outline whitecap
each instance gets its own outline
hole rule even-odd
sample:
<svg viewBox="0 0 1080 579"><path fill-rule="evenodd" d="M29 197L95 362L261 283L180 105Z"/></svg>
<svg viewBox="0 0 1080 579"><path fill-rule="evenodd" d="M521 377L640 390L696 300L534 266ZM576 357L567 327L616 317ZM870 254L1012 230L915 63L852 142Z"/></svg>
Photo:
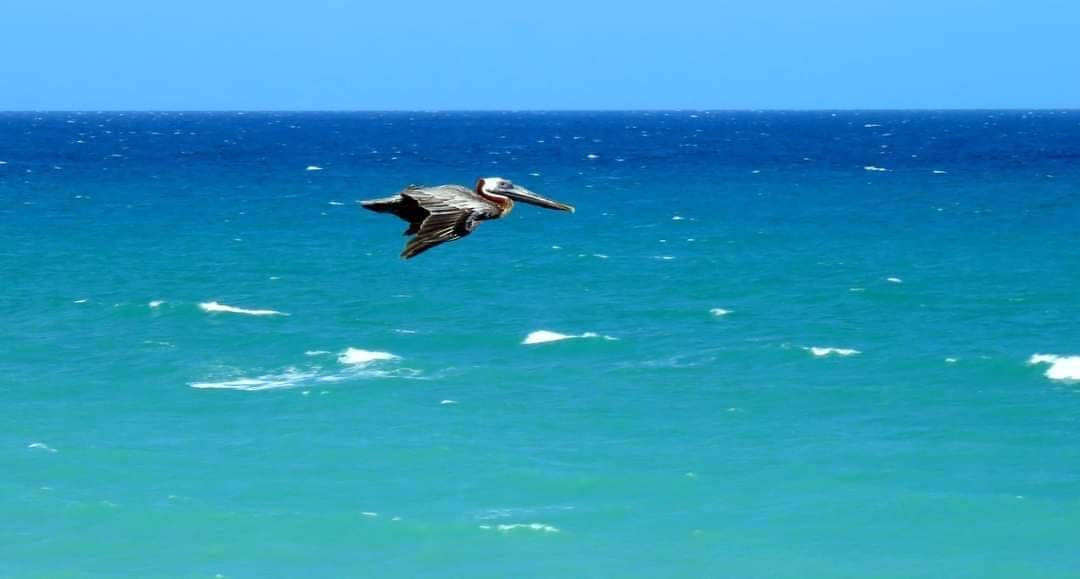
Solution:
<svg viewBox="0 0 1080 579"><path fill-rule="evenodd" d="M310 165L306 167L305 171L319 171L323 170L323 168L319 166L314 165Z"/></svg>
<svg viewBox="0 0 1080 579"><path fill-rule="evenodd" d="M958 360L955 358L951 357L947 357L944 361L947 363L956 363Z"/></svg>
<svg viewBox="0 0 1080 579"><path fill-rule="evenodd" d="M215 301L200 303L199 306L203 311L213 313L219 312L226 313L232 313L259 316L266 316L277 315L286 316L291 315L286 313L274 310L264 309L247 309L221 304Z"/></svg>
<svg viewBox="0 0 1080 579"><path fill-rule="evenodd" d="M315 356L330 355L334 353L326 350L309 350L304 352L306 356Z"/></svg>
<svg viewBox="0 0 1080 579"><path fill-rule="evenodd" d="M681 216L677 215L675 215L670 219L673 221L680 221L685 220L685 218Z"/></svg>
<svg viewBox="0 0 1080 579"><path fill-rule="evenodd" d="M4 165L9 164L7 163L9 162L5 161L0 160L0 165Z"/></svg>
<svg viewBox="0 0 1080 579"><path fill-rule="evenodd" d="M256 391L306 387L333 382L340 382L353 379L402 378L420 379L421 371L405 368L390 370L371 369L368 364L348 365L345 371L337 373L326 373L319 365L306 368L288 367L281 371L252 377L244 377L215 381L192 382L188 384L191 388L206 389L227 389L247 391ZM325 394L329 391L323 390L319 394Z"/></svg>
<svg viewBox="0 0 1080 579"><path fill-rule="evenodd" d="M529 333L522 342L522 344L529 345L581 338L601 338L611 341L618 339L611 336L602 335L592 332L587 332L577 335L571 335L545 330L540 330Z"/></svg>
<svg viewBox="0 0 1080 579"><path fill-rule="evenodd" d="M338 361L343 364L354 365L367 365L379 361L396 360L400 357L388 352L372 351L349 347L338 355Z"/></svg>
<svg viewBox="0 0 1080 579"><path fill-rule="evenodd" d="M947 174L947 171L943 170L933 170L932 173L935 174Z"/></svg>
<svg viewBox="0 0 1080 579"><path fill-rule="evenodd" d="M881 125L882 124L874 123L867 123L862 126L865 128L871 128L880 127Z"/></svg>
<svg viewBox="0 0 1080 579"><path fill-rule="evenodd" d="M888 171L888 169L871 165L868 165L863 167L865 171L882 172Z"/></svg>
<svg viewBox="0 0 1080 579"><path fill-rule="evenodd" d="M507 533L519 530L528 530L536 532L551 533L557 533L561 532L558 528L551 525L540 523L517 523L513 524L500 524L493 527L500 532ZM491 529L491 525L482 525L481 528L486 529Z"/></svg>
<svg viewBox="0 0 1080 579"><path fill-rule="evenodd" d="M1062 356L1050 354L1033 354L1028 361L1028 365L1043 364L1050 364L1044 375L1051 380L1068 381L1080 381L1080 356Z"/></svg>
<svg viewBox="0 0 1080 579"><path fill-rule="evenodd" d="M158 308L163 304L165 303L164 300L153 300L148 303L148 307L153 308Z"/></svg>
<svg viewBox="0 0 1080 579"><path fill-rule="evenodd" d="M610 257L609 256L605 254L596 253L591 256L601 259L607 259Z"/></svg>
<svg viewBox="0 0 1080 579"><path fill-rule="evenodd" d="M808 347L803 349L805 349L811 352L814 356L821 357L832 355L847 356L861 354L862 352L856 349L827 347Z"/></svg>
<svg viewBox="0 0 1080 579"><path fill-rule="evenodd" d="M718 317L728 315L733 311L722 308L713 308L708 311L713 315Z"/></svg>
<svg viewBox="0 0 1080 579"><path fill-rule="evenodd" d="M889 277L885 279L887 282L894 283L898 284L903 283L903 280L897 277Z"/></svg>
<svg viewBox="0 0 1080 579"><path fill-rule="evenodd" d="M74 300L73 303L78 304L83 304L88 302L89 300L85 298L82 299Z"/></svg>
<svg viewBox="0 0 1080 579"><path fill-rule="evenodd" d="M378 516L378 513L374 512L360 512L361 515L366 517L373 518Z"/></svg>
<svg viewBox="0 0 1080 579"><path fill-rule="evenodd" d="M591 154L587 154L586 157L587 159L594 160L599 158L599 155L590 153Z"/></svg>
<svg viewBox="0 0 1080 579"><path fill-rule="evenodd" d="M200 389L230 389L246 391L256 391L287 388L295 387L302 384L306 381L316 378L318 374L315 370L304 371L290 367L282 372L275 374L267 374L251 378L242 378L212 382L194 382L189 384L190 387Z"/></svg>
<svg viewBox="0 0 1080 579"><path fill-rule="evenodd" d="M28 443L27 448L34 449L39 449L47 451L51 453L55 453L59 452L58 450L40 442L33 442L29 444Z"/></svg>
<svg viewBox="0 0 1080 579"><path fill-rule="evenodd" d="M453 405L458 404L458 402L454 400L449 399L445 399L440 401L441 406L442 405Z"/></svg>
<svg viewBox="0 0 1080 579"><path fill-rule="evenodd" d="M345 203L337 201L329 201L328 204L332 206L343 206L346 204Z"/></svg>
<svg viewBox="0 0 1080 579"><path fill-rule="evenodd" d="M536 344L557 341L574 338L575 336L568 335L545 330L538 330L527 335L521 344Z"/></svg>

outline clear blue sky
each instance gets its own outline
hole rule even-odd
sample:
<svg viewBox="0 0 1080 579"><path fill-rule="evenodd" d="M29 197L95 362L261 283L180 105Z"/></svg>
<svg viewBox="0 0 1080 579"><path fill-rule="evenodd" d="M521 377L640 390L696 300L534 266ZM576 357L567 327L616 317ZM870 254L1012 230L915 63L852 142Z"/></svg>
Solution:
<svg viewBox="0 0 1080 579"><path fill-rule="evenodd" d="M756 0L591 2L587 0L502 1L327 0L0 0L0 109L454 109L873 108L1080 107L1080 2L1069 0Z"/></svg>

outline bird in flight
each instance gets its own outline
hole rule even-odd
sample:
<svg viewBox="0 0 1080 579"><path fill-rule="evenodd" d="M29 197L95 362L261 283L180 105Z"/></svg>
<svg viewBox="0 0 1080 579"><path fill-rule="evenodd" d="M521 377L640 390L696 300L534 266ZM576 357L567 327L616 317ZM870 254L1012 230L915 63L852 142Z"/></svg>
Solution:
<svg viewBox="0 0 1080 579"><path fill-rule="evenodd" d="M459 185L444 185L429 187L411 185L393 196L360 202L364 208L381 213L392 213L410 224L403 235L411 236L401 254L402 258L409 259L440 244L462 238L470 234L481 221L503 218L510 213L516 200L551 209L574 212L573 207L541 196L502 177L479 178L473 190Z"/></svg>

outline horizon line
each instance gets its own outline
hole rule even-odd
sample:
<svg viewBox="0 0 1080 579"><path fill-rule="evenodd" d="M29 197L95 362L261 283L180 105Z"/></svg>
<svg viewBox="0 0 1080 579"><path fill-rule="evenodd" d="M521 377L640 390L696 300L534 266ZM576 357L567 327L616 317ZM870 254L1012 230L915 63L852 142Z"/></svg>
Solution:
<svg viewBox="0 0 1080 579"><path fill-rule="evenodd" d="M579 109L503 109L499 108L487 109L454 108L442 109L273 109L269 108L239 109L230 108L216 109L181 109L165 108L127 109L123 108L91 109L0 109L0 114L40 113L65 113L88 114L113 113L188 113L194 114L215 113L330 113L334 114L371 113L385 114L390 113L415 114L454 113L587 113L595 114L612 113L681 113L685 112L726 113L766 113L773 112L790 113L919 112L1080 112L1080 107L973 107L969 108L949 107L938 108L930 107L912 107L908 108L673 108Z"/></svg>

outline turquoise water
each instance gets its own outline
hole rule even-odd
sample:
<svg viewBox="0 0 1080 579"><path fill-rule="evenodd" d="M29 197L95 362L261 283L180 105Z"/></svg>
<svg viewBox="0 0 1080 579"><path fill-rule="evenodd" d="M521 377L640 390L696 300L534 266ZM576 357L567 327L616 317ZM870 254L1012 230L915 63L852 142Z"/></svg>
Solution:
<svg viewBox="0 0 1080 579"><path fill-rule="evenodd" d="M405 577L1080 577L1080 367L1080 248L1080 113L971 112L487 114L0 114L0 412L0 577ZM353 201L393 193L408 183L466 182L500 175L579 208L574 216L519 204L511 216L407 262L400 259L402 222L358 209ZM523 344L541 329L570 338Z"/></svg>

